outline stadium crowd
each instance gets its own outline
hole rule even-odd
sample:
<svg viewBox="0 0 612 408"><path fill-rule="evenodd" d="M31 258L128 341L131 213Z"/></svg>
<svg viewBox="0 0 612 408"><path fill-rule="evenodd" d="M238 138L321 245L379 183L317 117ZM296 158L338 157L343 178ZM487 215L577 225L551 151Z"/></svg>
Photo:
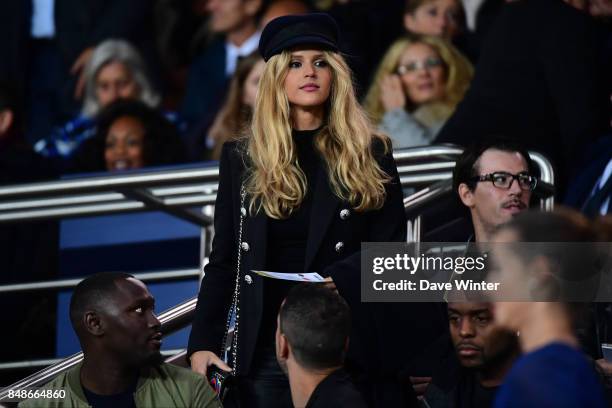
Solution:
<svg viewBox="0 0 612 408"><path fill-rule="evenodd" d="M218 161L220 166L213 247L201 286L183 368L162 362L160 323L155 314L155 301L145 284L127 273L100 273L82 280L72 295L69 317L84 353L84 361L45 386L68 390L69 398L57 406L51 401L23 401L23 407L357 407L612 407L612 357L605 358L602 347L612 342L612 302L573 302L550 294L569 290L562 283L589 272L594 252L562 253L557 245L543 250L536 242L611 243L612 231L612 0L3 0L0 23L0 185L49 180L91 172L126 172L147 167ZM406 217L393 150L446 143L464 147L453 169L453 202L435 203L426 217L441 218L454 211L464 222L425 233L423 242L506 243L493 250L501 279L525 279L547 302L484 302L450 291L445 303L369 303L360 301L361 242L406 242ZM57 223L0 224L0 284L52 279L57 275ZM22 310L2 319L3 326L16 328L0 352L0 361L37 357L53 348L39 341L49 324L49 298L2 296L0 310ZM529 152L542 153L554 168L554 198L563 208L547 213L538 208L540 174ZM326 280L320 284L279 282L253 275L250 271L319 272ZM230 373L227 393L209 384ZM230 323L235 325L230 351L222 356ZM533 243L533 253L515 250L514 243ZM591 273L612 272L605 262Z"/></svg>

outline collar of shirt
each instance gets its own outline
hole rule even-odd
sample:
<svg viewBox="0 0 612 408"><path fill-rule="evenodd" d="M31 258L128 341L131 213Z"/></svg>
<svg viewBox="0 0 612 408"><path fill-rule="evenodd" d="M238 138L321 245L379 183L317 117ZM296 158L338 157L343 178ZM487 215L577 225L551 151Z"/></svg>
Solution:
<svg viewBox="0 0 612 408"><path fill-rule="evenodd" d="M462 2L464 8L467 28L471 31L476 31L476 25L477 21L478 13L485 0L463 0Z"/></svg>
<svg viewBox="0 0 612 408"><path fill-rule="evenodd" d="M237 64L238 58L247 56L257 49L261 33L262 32L257 31L250 37L241 45L237 46L227 41L225 45L226 51L226 59L225 72L227 77L232 76L236 68Z"/></svg>
<svg viewBox="0 0 612 408"><path fill-rule="evenodd" d="M54 5L55 0L32 0L32 7L31 26L30 33L32 38L41 39L50 39L55 37Z"/></svg>

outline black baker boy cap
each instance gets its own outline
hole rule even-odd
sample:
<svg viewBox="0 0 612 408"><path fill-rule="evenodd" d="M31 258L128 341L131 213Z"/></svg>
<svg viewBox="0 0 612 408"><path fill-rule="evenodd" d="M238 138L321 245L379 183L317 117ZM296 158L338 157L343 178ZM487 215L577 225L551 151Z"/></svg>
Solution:
<svg viewBox="0 0 612 408"><path fill-rule="evenodd" d="M266 25L261 35L259 45L259 51L266 63L273 56L279 54L284 50L301 45L311 45L317 48L337 52L338 46L339 29L334 19L326 13L309 13L303 14L282 16L274 19Z"/></svg>

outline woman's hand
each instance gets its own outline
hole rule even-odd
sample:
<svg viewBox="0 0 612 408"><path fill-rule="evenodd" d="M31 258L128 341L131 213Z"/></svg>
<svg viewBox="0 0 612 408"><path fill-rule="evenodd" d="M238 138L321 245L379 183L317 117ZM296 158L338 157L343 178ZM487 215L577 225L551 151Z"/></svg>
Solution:
<svg viewBox="0 0 612 408"><path fill-rule="evenodd" d="M231 371L233 370L214 353L209 351L199 351L192 354L190 358L191 367L192 371L207 376L207 371L209 366L214 365L220 369L226 371Z"/></svg>
<svg viewBox="0 0 612 408"><path fill-rule="evenodd" d="M85 70L86 67L89 62L90 61L94 51L94 47L89 47L82 51L82 52L72 66L70 71L72 75L78 75L77 83L75 89L74 94L74 98L78 100L82 98L84 93L86 83Z"/></svg>
<svg viewBox="0 0 612 408"><path fill-rule="evenodd" d="M401 81L398 75L388 75L381 80L381 93L380 95L381 101L386 112L388 112L400 108L404 108L406 104L406 98Z"/></svg>

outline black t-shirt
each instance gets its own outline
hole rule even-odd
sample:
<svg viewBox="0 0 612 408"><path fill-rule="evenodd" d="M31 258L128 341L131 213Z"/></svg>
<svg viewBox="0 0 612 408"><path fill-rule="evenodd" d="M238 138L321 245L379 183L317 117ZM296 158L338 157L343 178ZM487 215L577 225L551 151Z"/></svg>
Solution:
<svg viewBox="0 0 612 408"><path fill-rule="evenodd" d="M92 392L84 387L82 387L85 396L89 404L94 408L137 408L134 399L134 394L137 385L137 381L123 392L112 395L100 395Z"/></svg>
<svg viewBox="0 0 612 408"><path fill-rule="evenodd" d="M499 387L483 387L477 377L476 373L464 370L454 393L455 400L453 406L457 408L482 407L485 408L492 407L496 393Z"/></svg>
<svg viewBox="0 0 612 408"><path fill-rule="evenodd" d="M367 406L362 396L350 380L348 375L343 369L338 369L325 378L315 389L309 399L306 408L338 408L342 407L361 408L366 408Z"/></svg>

